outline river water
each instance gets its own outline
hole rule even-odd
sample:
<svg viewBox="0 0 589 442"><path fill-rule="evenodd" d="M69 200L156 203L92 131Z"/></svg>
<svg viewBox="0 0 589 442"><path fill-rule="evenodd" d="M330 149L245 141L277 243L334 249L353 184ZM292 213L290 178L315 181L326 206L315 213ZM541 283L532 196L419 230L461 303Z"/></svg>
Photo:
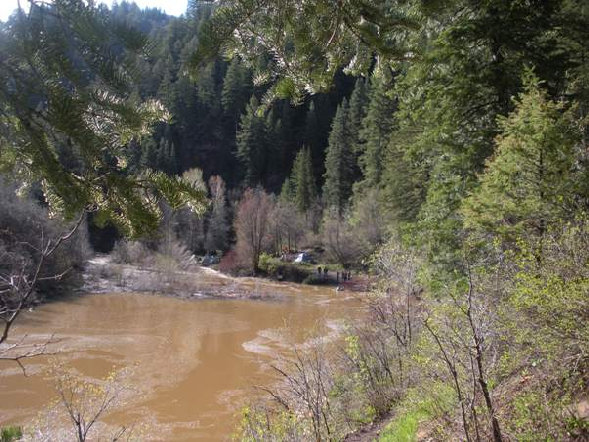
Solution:
<svg viewBox="0 0 589 442"><path fill-rule="evenodd" d="M42 342L50 332L58 342L48 347L55 355L26 360L26 378L16 363L4 361L0 363L0 426L8 424L30 424L44 418L56 396L55 380L48 369L49 365L63 364L75 371L76 375L89 380L104 378L113 368L125 370L124 384L128 387L124 401L104 418L108 425L134 425L138 428L145 424L142 439L186 441L203 440L227 440L233 433L239 410L252 395L258 394L255 385L271 385L277 378L268 364L288 351L293 342L304 343L312 334L335 335L345 319L361 314L362 306L358 299L349 292L336 292L331 288L325 288L268 283L264 290L276 294L269 300L227 299L184 300L153 295L125 293L86 295L45 305L22 316L12 336L28 335L27 339Z"/></svg>

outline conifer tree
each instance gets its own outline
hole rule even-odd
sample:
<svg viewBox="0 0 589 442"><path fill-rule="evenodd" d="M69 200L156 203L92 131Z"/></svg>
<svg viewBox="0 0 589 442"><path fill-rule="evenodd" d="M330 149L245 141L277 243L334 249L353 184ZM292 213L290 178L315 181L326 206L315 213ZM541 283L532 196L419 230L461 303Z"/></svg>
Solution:
<svg viewBox="0 0 589 442"><path fill-rule="evenodd" d="M163 136L160 140L159 146L157 152L157 160L156 164L152 165L153 168L157 169L169 174L174 174L177 172L176 161L176 152L175 148L174 143L169 141Z"/></svg>
<svg viewBox="0 0 589 442"><path fill-rule="evenodd" d="M270 53L277 62L268 64L272 72L265 74L278 79L270 88L268 96L279 98L288 98L293 102L299 102L304 93L314 93L328 89L335 75L343 67L354 73L369 71L374 64L374 56L376 52L381 62L395 56L405 56L413 40L407 38L408 31L416 27L421 17L416 12L420 9L411 2L397 2L393 8L390 2L362 1L343 2L331 1L317 1L305 2L302 8L298 2L270 2L261 4L247 0L231 0L224 3L222 8L217 8L211 19L202 27L199 35L200 45L191 61L192 67L197 67L222 49L240 53L246 62L255 65L260 53Z"/></svg>
<svg viewBox="0 0 589 442"><path fill-rule="evenodd" d="M158 162L158 151L159 153L158 145L153 137L147 137L141 144L141 151L142 151L140 164L143 169L152 168L150 169L155 169Z"/></svg>
<svg viewBox="0 0 589 442"><path fill-rule="evenodd" d="M290 177L287 177L284 181L280 193L280 201L284 203L292 203L295 198L295 191L294 184Z"/></svg>
<svg viewBox="0 0 589 442"><path fill-rule="evenodd" d="M365 140L362 139L361 134L364 120L366 116L368 101L368 94L367 85L363 77L356 80L354 89L350 98L348 118L348 127L350 134L350 141L354 155L354 171L353 180L356 181L361 177L361 171L358 162L358 158L360 154L364 150L362 144Z"/></svg>
<svg viewBox="0 0 589 442"><path fill-rule="evenodd" d="M276 166L281 169L282 174L287 174L293 162L296 155L296 151L299 145L297 138L299 136L294 124L294 114L293 109L288 101L282 101L277 104L277 115L281 124L276 128L276 135L279 142L279 147L282 159L282 162Z"/></svg>
<svg viewBox="0 0 589 442"><path fill-rule="evenodd" d="M308 147L305 147L298 152L293 166L292 177L294 181L294 188L295 190L294 201L299 211L303 213L310 209L316 197L315 180L313 174L310 150Z"/></svg>
<svg viewBox="0 0 589 442"><path fill-rule="evenodd" d="M236 137L237 147L237 157L244 169L243 173L245 184L249 186L255 186L261 183L266 170L267 148L267 140L266 123L264 117L258 115L259 103L255 96L252 96L244 114L242 115L238 132Z"/></svg>
<svg viewBox="0 0 589 442"><path fill-rule="evenodd" d="M179 173L178 166L178 160L176 146L174 142L170 142L169 144L168 167L168 173L172 175Z"/></svg>
<svg viewBox="0 0 589 442"><path fill-rule="evenodd" d="M389 138L394 126L393 114L396 107L396 102L388 96L390 87L384 79L380 78L374 80L370 93L370 98L359 139L362 143L359 161L364 179L364 186L371 188L379 186L383 169L383 157L385 149L389 141Z"/></svg>
<svg viewBox="0 0 589 442"><path fill-rule="evenodd" d="M317 114L315 101L311 101L305 118L304 137L304 144L309 147L313 166L314 177L320 177L323 173L324 162L322 157L325 146L324 143L325 138L321 130L321 125L319 117Z"/></svg>
<svg viewBox="0 0 589 442"><path fill-rule="evenodd" d="M320 125L318 117L316 111L316 106L314 101L311 101L307 112L305 117L304 140L305 144L309 146L311 150L318 149L320 142Z"/></svg>
<svg viewBox="0 0 589 442"><path fill-rule="evenodd" d="M234 57L229 65L223 82L223 86L221 94L221 102L225 113L230 121L230 124L234 125L238 122L239 117L247 103L251 92L251 77L248 69L242 65L238 57Z"/></svg>
<svg viewBox="0 0 589 442"><path fill-rule="evenodd" d="M178 100L178 96L176 92L175 82L174 77L172 70L174 63L171 57L169 55L164 63L165 67L166 65L164 75L159 86L157 94L158 98L167 106L170 107L175 104Z"/></svg>
<svg viewBox="0 0 589 442"><path fill-rule="evenodd" d="M278 117L274 107L268 113L265 118L267 147L267 158L268 164L272 166L268 168L265 180L267 187L272 190L277 190L279 186L283 181L288 170L286 165L285 145L283 137L282 119Z"/></svg>
<svg viewBox="0 0 589 442"><path fill-rule="evenodd" d="M383 211L387 212L387 221L394 223L398 227L400 223L415 222L424 199L427 182L427 177L420 159L411 156L407 150L414 137L410 130L397 130L392 133L384 155L384 161L378 198L382 206Z"/></svg>
<svg viewBox="0 0 589 442"><path fill-rule="evenodd" d="M347 122L348 106L347 100L344 99L338 108L332 124L326 156L325 167L325 183L323 189L323 194L327 205L342 214L348 204L352 191L353 156L349 133L346 123Z"/></svg>
<svg viewBox="0 0 589 442"><path fill-rule="evenodd" d="M525 92L518 98L514 112L499 122L502 133L496 138L497 148L496 154L489 160L479 188L464 202L465 226L494 233L513 239L515 235L526 233L543 236L552 221L567 219L567 212L575 198L571 177L576 159L573 148L580 137L567 114L562 112L562 105L551 101L535 77L528 75Z"/></svg>
<svg viewBox="0 0 589 442"><path fill-rule="evenodd" d="M220 62L216 61L208 64L203 68L196 80L197 96L200 103L202 105L216 113L217 113L219 107L218 93L215 75L217 66Z"/></svg>

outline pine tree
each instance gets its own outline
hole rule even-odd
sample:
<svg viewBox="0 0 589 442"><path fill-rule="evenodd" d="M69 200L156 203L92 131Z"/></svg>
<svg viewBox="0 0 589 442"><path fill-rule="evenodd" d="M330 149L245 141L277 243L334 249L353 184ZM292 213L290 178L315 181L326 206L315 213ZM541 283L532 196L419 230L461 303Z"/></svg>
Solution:
<svg viewBox="0 0 589 442"><path fill-rule="evenodd" d="M176 92L175 82L173 70L174 66L174 62L170 56L165 59L164 66L165 72L160 84L158 88L157 97L164 103L169 107L173 106L178 100L178 96Z"/></svg>
<svg viewBox="0 0 589 442"><path fill-rule="evenodd" d="M298 210L303 213L310 209L316 197L315 179L313 175L312 164L310 149L306 147L298 152L293 166L292 175L295 190L294 201Z"/></svg>
<svg viewBox="0 0 589 442"><path fill-rule="evenodd" d="M269 88L268 97L287 98L298 103L305 94L318 92L328 89L335 75L344 67L353 73L367 72L374 67L375 53L379 58L379 63L385 63L390 59L406 56L414 39L408 38L408 33L417 27L421 18L417 11L422 10L411 2L394 3L379 1L354 1L350 2L322 1L305 2L304 8L298 2L258 3L249 1L234 0L225 2L222 8L217 8L210 21L203 26L199 35L200 45L192 61L193 67L197 67L222 49L241 54L246 62L254 66L261 53L271 54L276 62L270 64L261 74L278 80Z"/></svg>
<svg viewBox="0 0 589 442"><path fill-rule="evenodd" d="M200 104L217 113L219 106L218 92L215 75L216 73L218 62L211 62L204 67L196 80L197 96Z"/></svg>
<svg viewBox="0 0 589 442"><path fill-rule="evenodd" d="M387 221L392 223L398 228L400 223L415 222L424 199L427 182L427 176L419 158L412 158L407 149L414 137L410 130L397 130L392 133L384 155L384 161L378 198L382 206L383 212L387 212Z"/></svg>
<svg viewBox="0 0 589 442"><path fill-rule="evenodd" d="M326 156L325 166L326 170L325 175L325 183L323 189L323 195L328 206L337 210L341 215L347 207L352 190L353 156L352 149L350 142L349 132L346 126L348 109L348 104L345 98L338 108L332 124Z"/></svg>
<svg viewBox="0 0 589 442"><path fill-rule="evenodd" d="M248 69L241 63L238 57L234 57L229 65L223 82L223 86L221 94L221 101L225 114L229 120L229 124L235 127L240 115L244 109L251 93L251 76Z"/></svg>
<svg viewBox="0 0 589 442"><path fill-rule="evenodd" d="M172 151L171 153L172 146L170 142L163 136L160 140L157 152L157 159L154 168L163 172L168 173L172 173L171 169L172 161L171 157Z"/></svg>
<svg viewBox="0 0 589 442"><path fill-rule="evenodd" d="M27 178L44 182L44 196L53 213L73 218L86 210L97 211L93 219L97 222L115 221L125 234L134 235L155 230L161 218L157 200L164 197L174 207L191 200L195 208L202 207L203 195L178 180L153 171L134 176L128 168L130 142L149 136L154 123L167 120L169 114L160 103L154 100L142 102L134 89L140 80L137 75L147 41L144 35L110 16L105 9L95 7L93 2L71 1L50 2L30 1L30 13L15 14L8 25L3 25L0 34L0 106L3 116L0 126L0 168L23 169ZM67 143L83 162L74 174L58 156L61 143ZM148 202L145 198L146 193L158 196Z"/></svg>
<svg viewBox="0 0 589 442"><path fill-rule="evenodd" d="M168 158L168 168L167 172L171 175L175 175L179 172L178 168L178 164L179 164L177 155L178 155L175 144L173 141L169 143Z"/></svg>
<svg viewBox="0 0 589 442"><path fill-rule="evenodd" d="M576 197L571 177L576 161L574 146L580 137L567 115L562 113L562 105L551 101L535 77L529 75L526 81L526 91L517 99L515 111L500 121L501 134L496 138L497 148L496 154L489 160L479 188L464 202L465 226L509 237L524 233L543 236L552 221L567 219L567 213Z"/></svg>
<svg viewBox="0 0 589 442"><path fill-rule="evenodd" d="M268 189L277 190L280 185L283 181L284 177L287 172L285 164L285 150L284 141L282 138L282 120L276 116L275 108L271 108L265 118L267 147L267 152L268 164L273 167L268 168L268 173L265 179Z"/></svg>
<svg viewBox="0 0 589 442"><path fill-rule="evenodd" d="M370 99L364 120L362 129L359 135L359 139L363 144L361 148L359 161L364 179L363 185L370 188L374 188L379 186L383 169L383 158L385 149L389 141L390 135L394 127L394 121L393 117L396 107L396 102L388 96L390 87L384 79L375 79L371 88L370 95Z"/></svg>
<svg viewBox="0 0 589 442"><path fill-rule="evenodd" d="M244 168L244 181L247 186L255 186L260 184L265 175L266 170L267 150L267 137L266 126L264 117L258 115L259 102L253 95L244 113L241 118L239 129L237 135L237 157Z"/></svg>
<svg viewBox="0 0 589 442"><path fill-rule="evenodd" d="M314 101L311 102L305 118L304 137L304 144L309 147L311 154L314 176L319 177L323 175L324 171L324 162L323 155L325 147L325 138L324 131L321 130L321 123L316 110L316 105Z"/></svg>
<svg viewBox="0 0 589 442"><path fill-rule="evenodd" d="M296 151L299 146L298 138L299 136L294 124L294 114L293 107L286 101L282 101L276 104L277 115L281 124L277 127L276 134L282 159L281 163L277 164L276 167L279 168L283 176L287 174L293 162L296 155Z"/></svg>
<svg viewBox="0 0 589 442"><path fill-rule="evenodd" d="M361 176L361 171L358 162L360 153L364 151L363 140L361 134L364 120L366 116L369 99L367 85L363 77L356 80L354 89L350 98L348 118L348 127L350 134L352 149L355 157L354 162L354 171L353 180L358 181Z"/></svg>
<svg viewBox="0 0 589 442"><path fill-rule="evenodd" d="M295 198L295 189L294 184L290 177L287 177L284 181L280 193L280 201L284 203L292 203Z"/></svg>

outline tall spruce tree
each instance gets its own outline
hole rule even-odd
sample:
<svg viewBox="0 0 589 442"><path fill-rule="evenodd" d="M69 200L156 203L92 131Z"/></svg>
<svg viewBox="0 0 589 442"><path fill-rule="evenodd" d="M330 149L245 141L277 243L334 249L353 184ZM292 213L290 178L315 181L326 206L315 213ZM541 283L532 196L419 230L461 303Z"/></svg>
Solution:
<svg viewBox="0 0 589 442"><path fill-rule="evenodd" d="M299 211L304 213L310 209L316 198L316 190L310 150L308 147L305 147L298 152L294 163L291 177L294 181L294 186L295 190L294 201Z"/></svg>
<svg viewBox="0 0 589 442"><path fill-rule="evenodd" d="M366 82L362 77L356 80L354 89L350 98L348 117L348 127L350 134L350 141L355 158L353 180L356 181L360 179L361 175L358 158L360 154L364 151L363 145L364 141L361 136L364 120L366 116L368 101L368 90Z"/></svg>
<svg viewBox="0 0 589 442"><path fill-rule="evenodd" d="M248 102L248 98L251 94L252 88L251 79L251 75L249 71L240 61L238 57L234 57L230 63L224 78L221 96L221 101L228 123L228 129L235 129L239 120L240 115Z"/></svg>
<svg viewBox="0 0 589 442"><path fill-rule="evenodd" d="M283 203L288 203L292 204L295 198L295 191L294 184L290 177L287 177L284 181L280 193L280 201Z"/></svg>
<svg viewBox="0 0 589 442"><path fill-rule="evenodd" d="M160 140L158 149L157 154L157 162L153 167L156 169L172 175L177 173L177 164L176 151L174 143L170 141L165 137L162 137Z"/></svg>
<svg viewBox="0 0 589 442"><path fill-rule="evenodd" d="M146 137L141 143L141 157L140 164L141 168L145 169L149 168L151 169L155 169L158 162L158 153L159 149L157 143L153 137Z"/></svg>
<svg viewBox="0 0 589 442"><path fill-rule="evenodd" d="M553 222L570 218L574 201L585 200L588 195L575 195L575 187L571 179L577 161L573 148L580 138L580 134L569 113L562 113L562 105L551 101L539 85L536 77L529 76L526 81L526 91L518 98L514 112L499 122L502 133L496 138L497 148L496 154L487 163L487 167L481 179L481 186L464 202L465 225L479 231L497 234L513 240L518 235L529 234L542 237Z"/></svg>
<svg viewBox="0 0 589 442"><path fill-rule="evenodd" d="M296 129L294 120L295 114L293 108L288 101L282 101L278 102L276 108L276 113L281 123L276 131L279 142L280 153L283 161L275 166L282 170L280 171L285 175L287 174L289 169L295 158L297 149L299 145L298 140L299 134Z"/></svg>
<svg viewBox="0 0 589 442"><path fill-rule="evenodd" d="M255 96L252 96L244 114L242 115L238 132L236 137L237 149L236 155L243 167L243 173L244 181L247 186L254 187L262 182L265 176L267 159L267 139L266 122L263 116L258 115L259 102Z"/></svg>
<svg viewBox="0 0 589 442"><path fill-rule="evenodd" d="M392 133L384 155L384 161L378 198L383 211L387 213L386 221L396 228L405 223L416 221L421 206L425 197L425 192L427 184L427 176L423 162L420 158L410 156L407 150L407 146L411 145L414 135L411 130L399 129Z"/></svg>
<svg viewBox="0 0 589 442"><path fill-rule="evenodd" d="M292 164L288 154L289 135L285 130L280 110L272 107L266 117L267 145L267 161L270 166L267 170L267 175L264 181L267 189L271 191L277 191L287 175ZM287 123L288 128L292 128L290 123Z"/></svg>
<svg viewBox="0 0 589 442"><path fill-rule="evenodd" d="M309 147L312 160L314 175L315 177L319 177L323 175L324 165L324 161L323 157L325 146L325 136L321 129L321 123L316 109L316 105L314 101L311 101L305 117L304 136L304 144Z"/></svg>
<svg viewBox="0 0 589 442"><path fill-rule="evenodd" d="M363 176L363 183L365 187L372 188L377 188L380 184L383 168L383 164L384 153L394 126L394 120L393 115L396 108L396 101L390 97L390 93L391 85L383 78L379 77L374 79L371 87L368 107L366 113L358 139L358 146L360 150L359 161Z"/></svg>
<svg viewBox="0 0 589 442"><path fill-rule="evenodd" d="M325 183L323 187L323 193L325 201L328 207L336 210L341 215L347 207L352 191L353 156L349 133L347 126L348 103L345 98L338 107L332 124L326 156L325 167Z"/></svg>

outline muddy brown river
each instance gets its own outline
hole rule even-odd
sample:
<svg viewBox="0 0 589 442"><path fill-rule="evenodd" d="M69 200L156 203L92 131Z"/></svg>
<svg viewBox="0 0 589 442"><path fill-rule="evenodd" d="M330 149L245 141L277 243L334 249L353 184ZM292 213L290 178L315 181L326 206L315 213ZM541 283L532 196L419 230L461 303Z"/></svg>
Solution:
<svg viewBox="0 0 589 442"><path fill-rule="evenodd" d="M361 314L362 307L357 297L348 292L335 292L333 288L325 288L268 283L264 290L278 295L270 300L224 299L183 300L146 294L120 293L87 295L48 304L23 315L13 331L12 337L27 335L29 340L43 341L50 332L58 342L49 346L54 356L44 356L26 361L26 378L16 363L4 361L0 363L0 426L14 424L34 426L36 422L51 419L50 405L56 398L53 375L49 374L48 366L63 363L81 377L90 380L103 378L114 368L125 371L124 383L128 389L124 401L102 419L109 425L132 425L143 428L142 440L209 441L229 439L234 431L240 409L251 395L258 394L255 385L270 385L277 379L268 364L287 352L293 342L304 343L313 332L329 336L336 335L345 319Z"/></svg>

